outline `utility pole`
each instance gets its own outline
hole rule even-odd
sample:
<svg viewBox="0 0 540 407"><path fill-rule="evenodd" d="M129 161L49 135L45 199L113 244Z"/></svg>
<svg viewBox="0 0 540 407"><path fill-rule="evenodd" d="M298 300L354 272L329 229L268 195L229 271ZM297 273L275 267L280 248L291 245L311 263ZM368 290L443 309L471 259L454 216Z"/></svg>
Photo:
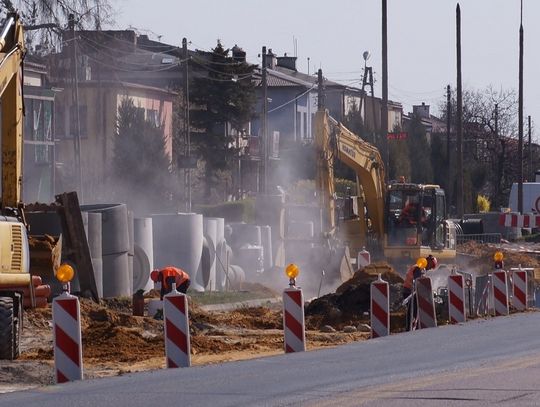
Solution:
<svg viewBox="0 0 540 407"><path fill-rule="evenodd" d="M528 119L528 157L529 159L528 172L530 179L529 178L530 183L535 181L535 176L532 164L532 141L531 134L532 136L531 121L531 117L529 114Z"/></svg>
<svg viewBox="0 0 540 407"><path fill-rule="evenodd" d="M261 122L261 140L260 144L261 152L261 162L259 184L259 192L267 195L267 187L268 159L267 155L268 141L267 121L268 117L268 97L267 74L267 55L266 46L262 46L262 88L263 100Z"/></svg>
<svg viewBox="0 0 540 407"><path fill-rule="evenodd" d="M523 214L523 50L523 42L524 36L522 20L523 2L521 0L521 11L519 35L519 89L518 112L518 124L519 128L518 137L518 160L519 164L518 171L518 212Z"/></svg>
<svg viewBox="0 0 540 407"><path fill-rule="evenodd" d="M189 61L187 45L187 38L182 38L182 52L184 63L184 85L184 96L185 122L184 124L185 128L184 132L185 136L185 150L184 154L186 158L186 167L184 170L184 189L186 192L186 212L190 213L192 209L192 194L191 171L191 147L190 124L190 110L189 87Z"/></svg>
<svg viewBox="0 0 540 407"><path fill-rule="evenodd" d="M384 148L385 159L385 163L387 167L386 174L387 181L390 173L389 168L390 164L388 136L388 63L387 40L387 0L382 0L382 95L381 118L381 126L382 144Z"/></svg>
<svg viewBox="0 0 540 407"><path fill-rule="evenodd" d="M450 140L451 132L451 89L450 85L447 85L447 104L446 109L447 123L447 161L446 159L448 175L447 176L447 190L449 194L452 183L451 160L451 144Z"/></svg>
<svg viewBox="0 0 540 407"><path fill-rule="evenodd" d="M323 111L325 108L325 100L324 89L323 84L324 86L323 78L322 69L318 69L318 102L317 106L319 111Z"/></svg>
<svg viewBox="0 0 540 407"><path fill-rule="evenodd" d="M75 27L74 14L69 14L68 19L68 27L70 35L72 53L72 67L71 71L72 75L72 97L74 108L75 109L70 111L70 123L74 124L75 133L73 138L74 142L74 158L75 168L77 176L79 189L79 200L82 204L84 200L82 177L81 154L80 114L79 105L78 73L77 70L77 44L75 34ZM73 112L75 114L75 118L71 117Z"/></svg>
<svg viewBox="0 0 540 407"><path fill-rule="evenodd" d="M461 63L461 16L459 2L456 8L456 41L457 63L457 136L456 140L457 148L457 155L456 159L458 179L456 191L457 203L456 208L458 217L462 219L464 212L464 205L463 190L464 186L463 169L463 139L462 116L462 86Z"/></svg>

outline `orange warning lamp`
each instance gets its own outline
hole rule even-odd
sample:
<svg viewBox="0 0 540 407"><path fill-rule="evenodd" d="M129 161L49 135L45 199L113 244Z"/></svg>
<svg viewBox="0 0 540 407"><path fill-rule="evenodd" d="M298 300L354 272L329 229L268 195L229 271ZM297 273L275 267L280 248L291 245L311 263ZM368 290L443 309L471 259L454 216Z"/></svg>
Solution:
<svg viewBox="0 0 540 407"><path fill-rule="evenodd" d="M428 263L426 258L422 257L420 258L418 258L416 262L417 267L421 268L419 269L424 269L426 268Z"/></svg>
<svg viewBox="0 0 540 407"><path fill-rule="evenodd" d="M73 278L75 273L73 268L71 265L64 263L58 269L56 273L56 277L61 283L65 284L70 282Z"/></svg>
<svg viewBox="0 0 540 407"><path fill-rule="evenodd" d="M288 265L285 270L285 273L289 279L294 279L299 275L299 271L300 271L297 265L293 263L292 263Z"/></svg>
<svg viewBox="0 0 540 407"><path fill-rule="evenodd" d="M498 251L494 254L493 259L495 263L495 269L503 269L504 265L503 260L504 256L502 252Z"/></svg>

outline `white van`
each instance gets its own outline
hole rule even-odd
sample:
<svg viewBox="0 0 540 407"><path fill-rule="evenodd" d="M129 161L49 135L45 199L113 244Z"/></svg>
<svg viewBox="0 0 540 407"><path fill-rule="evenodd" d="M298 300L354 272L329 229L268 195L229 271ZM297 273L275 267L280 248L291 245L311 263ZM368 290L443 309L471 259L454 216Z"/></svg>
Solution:
<svg viewBox="0 0 540 407"><path fill-rule="evenodd" d="M536 173L536 182L523 182L523 213L533 213L540 214L540 169ZM510 193L509 202L509 206L512 212L518 212L518 202L517 197L518 187L518 183L513 183Z"/></svg>

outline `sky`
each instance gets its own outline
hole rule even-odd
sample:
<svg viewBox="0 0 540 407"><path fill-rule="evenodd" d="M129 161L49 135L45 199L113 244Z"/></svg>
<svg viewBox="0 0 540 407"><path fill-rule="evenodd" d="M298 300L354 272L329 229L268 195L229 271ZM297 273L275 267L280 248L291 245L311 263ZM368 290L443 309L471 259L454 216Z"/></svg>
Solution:
<svg viewBox="0 0 540 407"><path fill-rule="evenodd" d="M306 72L312 73L321 67L326 78L359 87L364 63L362 56L364 51L369 51L371 56L367 63L373 67L376 84L374 93L380 97L381 57L381 0L335 0L328 2L301 0L233 0L221 1L199 0L195 1L179 0L111 0L116 10L116 29L135 28L141 33L170 44L180 45L184 36L191 42L190 48L208 50L214 47L218 38L227 47L238 45L246 51L249 62L259 63L262 46L272 49L276 55L294 55L296 42L297 69ZM405 113L412 111L412 105L424 102L432 106L432 112L437 114L440 101L444 99L447 85L456 86L456 55L455 0L388 0L388 67L389 99L403 103ZM462 50L463 88L479 90L492 86L497 89L518 91L520 0L461 0ZM533 122L540 122L540 77L537 73L540 60L540 23L540 0L523 0L524 50L524 116L531 115Z"/></svg>

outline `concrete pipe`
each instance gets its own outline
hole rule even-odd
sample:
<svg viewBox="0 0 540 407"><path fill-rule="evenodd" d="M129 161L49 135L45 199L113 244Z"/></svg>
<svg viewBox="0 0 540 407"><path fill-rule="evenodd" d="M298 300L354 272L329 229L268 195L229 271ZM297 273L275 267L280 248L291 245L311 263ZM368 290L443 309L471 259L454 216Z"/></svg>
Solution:
<svg viewBox="0 0 540 407"><path fill-rule="evenodd" d="M203 246L199 268L197 275L198 278L197 283L207 290L209 289L210 285L211 268L212 260L212 256L215 260L215 249L211 240L210 240L203 236Z"/></svg>
<svg viewBox="0 0 540 407"><path fill-rule="evenodd" d="M134 293L141 289L147 292L153 288L153 282L150 278L151 269L149 260L145 252L139 245L135 244L134 246L133 267L133 291Z"/></svg>
<svg viewBox="0 0 540 407"><path fill-rule="evenodd" d="M208 280L205 284L205 289L212 291L216 291L216 266L217 258L216 247L218 243L218 239L217 235L218 229L218 221L214 218L203 218L203 224L204 236L207 241L209 252L209 271Z"/></svg>
<svg viewBox="0 0 540 407"><path fill-rule="evenodd" d="M101 213L86 213L88 221L87 226L87 237L90 254L91 258L96 259L98 258L101 259L103 253L102 250L102 224Z"/></svg>
<svg viewBox="0 0 540 407"><path fill-rule="evenodd" d="M234 290L240 290L243 282L245 281L245 275L244 271L240 266L236 265L230 265L229 268L228 276L229 284L229 289Z"/></svg>
<svg viewBox="0 0 540 407"><path fill-rule="evenodd" d="M104 256L114 254L124 253L129 251L130 247L127 207L125 204L98 204L94 205L83 205L80 209L90 212L99 212L102 216L102 252Z"/></svg>
<svg viewBox="0 0 540 407"><path fill-rule="evenodd" d="M96 284L98 295L99 298L103 298L103 261L101 257L99 258L91 258L92 266L93 264L94 277Z"/></svg>
<svg viewBox="0 0 540 407"><path fill-rule="evenodd" d="M124 296L131 296L132 292L132 286L130 286L128 252L123 252L125 253L105 255L102 257L103 261L103 297L108 298Z"/></svg>
<svg viewBox="0 0 540 407"><path fill-rule="evenodd" d="M263 249L263 262L264 270L268 270L273 267L272 242L272 231L270 226L266 225L261 227L261 237Z"/></svg>
<svg viewBox="0 0 540 407"><path fill-rule="evenodd" d="M225 239L225 225L224 218L205 218L207 221L216 221L216 238L214 242L216 254L215 259L215 284L217 290L223 290L225 286L225 263L226 263L224 247Z"/></svg>
<svg viewBox="0 0 540 407"><path fill-rule="evenodd" d="M134 259L134 216L133 211L129 210L128 209L127 216L128 236L129 240L128 257L128 266L130 282L130 286L133 294L134 279L133 275Z"/></svg>
<svg viewBox="0 0 540 407"><path fill-rule="evenodd" d="M197 291L204 291L204 287L198 283L199 279L197 274L201 260L203 245L203 216L199 214L189 213L180 213L176 214L160 214L152 216L153 230L154 267L161 268L171 265L181 268L189 274L191 279L191 287Z"/></svg>
<svg viewBox="0 0 540 407"><path fill-rule="evenodd" d="M263 269L263 246L245 245L237 250L235 258L235 263L237 264L244 270L246 279L250 281L256 280L257 274L262 273Z"/></svg>
<svg viewBox="0 0 540 407"><path fill-rule="evenodd" d="M152 218L134 218L134 243L140 247L145 253L149 261L151 271L154 267L153 260L154 255L153 252L153 235Z"/></svg>

